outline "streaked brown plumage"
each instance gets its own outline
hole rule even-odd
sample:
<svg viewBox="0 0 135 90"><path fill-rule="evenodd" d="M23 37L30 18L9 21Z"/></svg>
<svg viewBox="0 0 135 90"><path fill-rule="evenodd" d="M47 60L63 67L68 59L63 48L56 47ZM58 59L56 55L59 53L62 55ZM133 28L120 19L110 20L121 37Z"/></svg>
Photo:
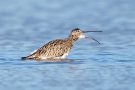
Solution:
<svg viewBox="0 0 135 90"><path fill-rule="evenodd" d="M40 48L36 50L29 55L25 57L22 57L22 59L27 59L42 60L52 60L65 59L72 47L75 41L79 39L80 38L85 38L85 36L83 32L84 31L82 31L78 28L76 28L72 30L68 38L62 39L57 39L49 42Z"/></svg>
<svg viewBox="0 0 135 90"><path fill-rule="evenodd" d="M66 58L66 57L71 49L74 43L79 37L79 36L83 37L84 34L81 32L79 28L75 28L75 30L74 28L68 38L62 39L58 39L51 41L43 46L37 50L35 51L31 54L26 57L23 58L27 59L33 59L38 60L53 59L62 59Z"/></svg>

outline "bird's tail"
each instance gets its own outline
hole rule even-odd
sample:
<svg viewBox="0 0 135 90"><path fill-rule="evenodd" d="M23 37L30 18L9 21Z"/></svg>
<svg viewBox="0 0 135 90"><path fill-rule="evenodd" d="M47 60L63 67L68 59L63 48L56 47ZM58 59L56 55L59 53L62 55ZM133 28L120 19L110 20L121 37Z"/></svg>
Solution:
<svg viewBox="0 0 135 90"><path fill-rule="evenodd" d="M24 57L21 57L22 60L27 60L28 59L29 60L34 59L38 59L36 57L28 56Z"/></svg>
<svg viewBox="0 0 135 90"><path fill-rule="evenodd" d="M28 58L26 57L21 57L22 60L26 60Z"/></svg>

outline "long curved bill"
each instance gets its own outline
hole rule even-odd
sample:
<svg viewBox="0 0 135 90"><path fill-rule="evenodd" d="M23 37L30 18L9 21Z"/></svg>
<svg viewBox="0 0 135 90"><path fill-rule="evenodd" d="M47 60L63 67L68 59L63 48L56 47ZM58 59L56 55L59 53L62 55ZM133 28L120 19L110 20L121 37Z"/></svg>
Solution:
<svg viewBox="0 0 135 90"><path fill-rule="evenodd" d="M103 32L99 30L90 30L88 31L82 31L83 33L94 32ZM85 38L87 38L91 39L95 41L99 44L100 44L100 42L94 38L90 36L85 36Z"/></svg>

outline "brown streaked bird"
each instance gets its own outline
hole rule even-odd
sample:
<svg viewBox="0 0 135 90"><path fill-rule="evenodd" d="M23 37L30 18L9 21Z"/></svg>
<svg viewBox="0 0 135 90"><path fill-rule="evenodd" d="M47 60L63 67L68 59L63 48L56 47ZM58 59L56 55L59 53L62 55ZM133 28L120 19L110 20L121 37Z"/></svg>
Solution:
<svg viewBox="0 0 135 90"><path fill-rule="evenodd" d="M92 37L87 37L85 34L85 33L90 32L102 32L100 31L82 31L78 28L74 28L76 29L73 29L68 37L64 39L59 39L53 40L49 42L40 48L36 50L29 55L25 57L22 57L22 59L26 59L41 60L52 60L65 59L71 49L74 44L74 42L78 40L80 38L90 38L94 40L100 44L97 40Z"/></svg>

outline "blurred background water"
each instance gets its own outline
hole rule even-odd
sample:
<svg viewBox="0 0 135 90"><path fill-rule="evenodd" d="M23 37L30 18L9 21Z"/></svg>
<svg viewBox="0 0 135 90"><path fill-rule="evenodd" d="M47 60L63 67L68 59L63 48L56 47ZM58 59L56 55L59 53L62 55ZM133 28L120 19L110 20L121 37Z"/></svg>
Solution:
<svg viewBox="0 0 135 90"><path fill-rule="evenodd" d="M64 90L135 90L135 10L135 0L0 0L0 90ZM74 59L74 61L69 63L63 62L54 63L48 62L27 61L23 61L19 58L28 54L34 50L40 47L49 41L56 38L62 38L67 37L71 30L76 27L78 27L84 30L102 30L102 33L91 33L87 34L94 37L103 44L99 45L95 42L91 40L80 40L76 42L74 47L68 57L70 59Z"/></svg>

